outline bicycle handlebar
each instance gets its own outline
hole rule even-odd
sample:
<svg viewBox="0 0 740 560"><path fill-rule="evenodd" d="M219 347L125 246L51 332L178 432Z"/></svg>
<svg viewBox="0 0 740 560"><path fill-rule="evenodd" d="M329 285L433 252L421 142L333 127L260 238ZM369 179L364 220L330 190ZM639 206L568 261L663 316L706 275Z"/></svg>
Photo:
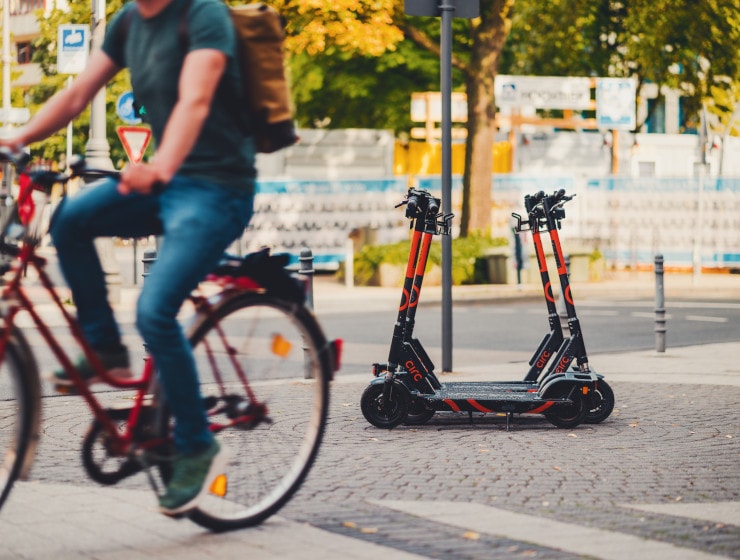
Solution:
<svg viewBox="0 0 740 560"><path fill-rule="evenodd" d="M96 178L111 177L119 177L121 172L114 170L88 168L84 157L77 155L69 159L69 172L59 172L46 170L32 171L27 173L36 188L41 187L44 191L49 191L53 185L59 183L63 184L76 177ZM16 151L6 147L0 147L0 162L11 163L19 174L24 173L30 160L30 155L22 150Z"/></svg>
<svg viewBox="0 0 740 560"><path fill-rule="evenodd" d="M19 172L23 170L30 160L30 155L22 150L14 150L8 147L0 147L0 162L7 163L11 163Z"/></svg>

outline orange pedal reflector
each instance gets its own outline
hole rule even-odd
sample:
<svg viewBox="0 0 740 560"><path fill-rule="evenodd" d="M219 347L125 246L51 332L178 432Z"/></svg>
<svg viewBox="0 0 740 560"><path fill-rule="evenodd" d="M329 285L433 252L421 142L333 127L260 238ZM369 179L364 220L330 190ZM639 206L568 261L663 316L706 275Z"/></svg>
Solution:
<svg viewBox="0 0 740 560"><path fill-rule="evenodd" d="M226 496L227 490L228 481L226 475L222 474L216 477L212 483L209 490L210 493L222 498Z"/></svg>
<svg viewBox="0 0 740 560"><path fill-rule="evenodd" d="M272 351L274 354L284 358L287 357L291 350L292 345L286 338L279 334L274 334L272 341Z"/></svg>

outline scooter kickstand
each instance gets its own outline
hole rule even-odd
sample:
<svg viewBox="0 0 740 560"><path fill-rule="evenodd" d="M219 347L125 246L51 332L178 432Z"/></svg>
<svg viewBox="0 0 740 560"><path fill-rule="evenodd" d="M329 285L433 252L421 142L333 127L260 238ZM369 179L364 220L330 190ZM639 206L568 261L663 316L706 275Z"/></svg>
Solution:
<svg viewBox="0 0 740 560"><path fill-rule="evenodd" d="M509 432L510 430L510 425L511 421L513 418L513 413L511 412L507 412L506 415L506 431Z"/></svg>

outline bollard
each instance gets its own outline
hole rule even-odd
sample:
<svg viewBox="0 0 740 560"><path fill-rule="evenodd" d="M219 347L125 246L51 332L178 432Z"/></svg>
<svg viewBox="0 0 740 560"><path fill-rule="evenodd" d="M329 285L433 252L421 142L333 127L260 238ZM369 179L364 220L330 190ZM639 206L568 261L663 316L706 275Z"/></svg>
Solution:
<svg viewBox="0 0 740 560"><path fill-rule="evenodd" d="M315 272L313 268L313 257L311 249L302 249L299 257L300 267L298 272L307 277L306 306L311 310L313 310L314 304L313 291L313 281Z"/></svg>
<svg viewBox="0 0 740 560"><path fill-rule="evenodd" d="M148 276L150 267L155 260L156 262L157 250L149 249L144 251L142 259L143 268L142 277L145 278Z"/></svg>
<svg viewBox="0 0 740 560"><path fill-rule="evenodd" d="M354 285L354 240L349 236L346 242L346 246L345 271L345 286L348 288L352 288Z"/></svg>
<svg viewBox="0 0 740 560"><path fill-rule="evenodd" d="M666 344L666 320L665 316L666 312L664 305L665 304L664 295L664 259L662 255L658 254L655 258L655 285L656 289L655 300L655 343L657 352L665 352Z"/></svg>
<svg viewBox="0 0 740 560"><path fill-rule="evenodd" d="M313 268L313 257L311 249L302 249L299 257L300 267L298 273L307 276L306 307L313 311L313 281L315 272ZM306 365L304 377L307 379L311 378L311 360L307 348L304 347L304 360Z"/></svg>

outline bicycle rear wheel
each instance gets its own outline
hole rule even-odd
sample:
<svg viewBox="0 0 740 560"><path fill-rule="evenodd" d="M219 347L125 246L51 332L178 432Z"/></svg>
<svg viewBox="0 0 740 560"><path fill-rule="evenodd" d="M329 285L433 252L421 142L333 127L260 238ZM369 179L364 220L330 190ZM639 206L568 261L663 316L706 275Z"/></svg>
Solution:
<svg viewBox="0 0 740 560"><path fill-rule="evenodd" d="M15 331L7 342L4 353L0 357L0 508L4 503L15 481L28 475L35 453L40 427L40 384L37 366L27 343L20 333Z"/></svg>
<svg viewBox="0 0 740 560"><path fill-rule="evenodd" d="M219 477L208 495L190 516L193 521L213 531L220 531L256 525L278 511L295 493L307 475L316 457L326 424L329 394L328 389L333 370L333 359L325 338L313 315L303 307L267 295L240 292L217 305L212 316L205 316L192 328L190 338L198 366L202 392L213 425L240 422L219 432L218 438L230 450L230 462L224 477ZM250 398L247 385L240 377L239 368L247 378L254 398ZM264 416L260 412L260 405L267 407ZM248 417L252 421L237 420Z"/></svg>

